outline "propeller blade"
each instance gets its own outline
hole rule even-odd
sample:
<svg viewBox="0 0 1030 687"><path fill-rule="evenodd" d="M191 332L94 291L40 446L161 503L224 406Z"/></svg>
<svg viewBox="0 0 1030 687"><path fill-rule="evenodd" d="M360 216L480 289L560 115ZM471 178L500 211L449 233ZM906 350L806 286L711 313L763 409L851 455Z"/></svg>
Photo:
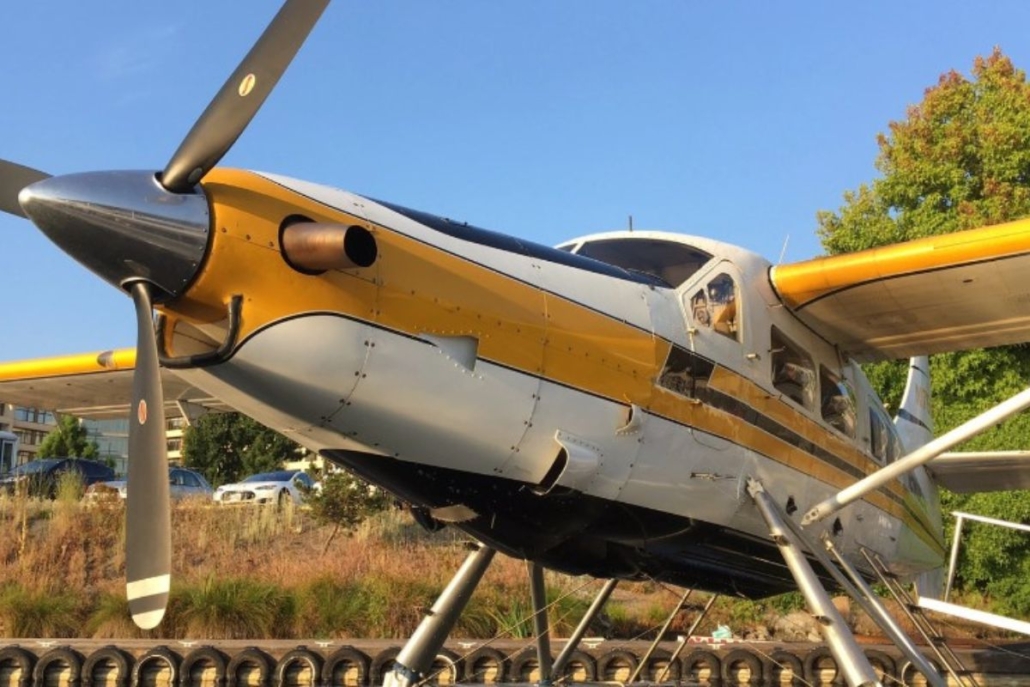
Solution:
<svg viewBox="0 0 1030 687"><path fill-rule="evenodd" d="M161 178L162 185L170 192L184 193L192 189L225 154L245 129L285 71L328 4L329 0L287 0L253 47L219 91L187 135L165 168Z"/></svg>
<svg viewBox="0 0 1030 687"><path fill-rule="evenodd" d="M164 615L169 595L171 574L171 542L170 505L163 395L154 327L150 287L147 282L134 282L130 288L136 311L138 334L129 434L126 506L126 562L128 603L134 621L141 629L152 629L159 624Z"/></svg>
<svg viewBox="0 0 1030 687"><path fill-rule="evenodd" d="M36 182L49 178L49 174L5 160L0 159L0 211L22 217L27 217L18 200L19 194L23 188Z"/></svg>

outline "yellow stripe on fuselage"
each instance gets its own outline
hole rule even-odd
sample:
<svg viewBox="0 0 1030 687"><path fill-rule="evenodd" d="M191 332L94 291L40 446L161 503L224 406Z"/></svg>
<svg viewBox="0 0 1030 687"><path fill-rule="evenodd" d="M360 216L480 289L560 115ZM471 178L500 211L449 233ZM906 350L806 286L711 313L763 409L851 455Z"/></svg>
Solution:
<svg viewBox="0 0 1030 687"><path fill-rule="evenodd" d="M372 323L411 336L440 335L477 337L479 358L621 403L634 404L662 417L725 437L840 489L853 483L856 478L728 413L684 399L656 387L655 381L672 344L646 331L440 248L368 222L359 215L323 205L250 172L218 169L209 174L203 185L211 203L214 224L208 258L186 296L162 308L172 318L181 317L195 323L220 321L232 294L244 295L240 340L277 321L306 313L329 312ZM332 271L316 277L299 273L285 264L278 246L279 225L286 216L301 214L317 221L363 226L374 234L378 248L378 260L370 268ZM854 447L736 373L721 368L711 382L861 470L864 474L878 467ZM914 525L902 507L879 493L867 499L879 508ZM902 499L905 494L896 483L889 488Z"/></svg>

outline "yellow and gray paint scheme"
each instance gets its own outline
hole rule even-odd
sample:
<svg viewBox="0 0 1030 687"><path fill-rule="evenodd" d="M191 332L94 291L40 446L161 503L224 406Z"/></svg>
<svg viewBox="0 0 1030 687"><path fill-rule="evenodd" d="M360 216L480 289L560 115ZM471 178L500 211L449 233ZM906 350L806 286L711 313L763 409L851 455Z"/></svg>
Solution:
<svg viewBox="0 0 1030 687"><path fill-rule="evenodd" d="M769 278L770 264L755 254L708 239L656 232L617 233L581 238L556 251L334 189L267 174L216 168L202 183L212 221L203 263L182 294L160 305L165 351L174 356L200 355L217 347L227 336L226 308L234 295L243 296L234 348L216 363L174 370L189 386L236 408L413 501L424 518L450 522L513 554L529 556L556 568L605 576L649 576L753 596L790 589L790 575L767 540L767 529L744 490L747 477L759 477L784 508L802 510L881 466L870 450L869 409L879 404L859 369L785 307ZM868 546L907 574L940 566L944 550L934 488L922 475L869 496L825 527L844 553ZM858 408L853 438L824 420L817 402L806 407L778 390L772 377L772 327L853 389ZM305 221L351 228L375 239L372 264L317 271L297 269L284 257L281 240L285 225ZM613 240L687 246L703 256L682 283L671 285L573 254L587 244ZM732 338L695 320L690 298L719 275L728 275L735 290L737 315ZM701 373L705 394L662 382L672 360L687 356ZM32 370L0 368L0 379L32 379Z"/></svg>
<svg viewBox="0 0 1030 687"><path fill-rule="evenodd" d="M57 243L118 287L142 278L153 282L162 319L160 343L179 385L166 385L180 404L236 408L410 500L424 523L450 522L501 549L559 569L603 576L654 577L700 587L760 596L793 586L743 485L755 476L788 512L802 511L930 438L926 361L914 359L903 411L893 424L853 360L908 356L1030 339L1030 294L1018 276L1030 266L1030 222L1025 221L859 253L775 267L753 253L709 239L657 232L619 232L585 237L552 249L343 191L267 174L216 168L204 178L201 191L180 198L163 196L149 173L117 173L117 185L99 178L54 180L52 190L83 186L84 196L73 202L54 196L36 210L72 213L42 225ZM854 503L825 529L845 556L867 546L907 575L939 567L944 550L935 485L924 470ZM107 415L124 400L132 352L0 364L0 395L16 403L65 394L80 413L93 406ZM318 264L320 242L354 235L366 251L363 259ZM116 205L130 187L150 217L145 232L121 232L120 216L139 224L142 214ZM313 228L314 264L285 248L298 226ZM74 225L99 214L108 222L103 246L74 234ZM823 404L832 386L853 405L850 423L835 422ZM778 375L784 350L803 361L786 376L806 391L794 394ZM718 325L714 311L696 304L731 290L732 310L721 300ZM683 253L683 264L649 265L655 255ZM126 250L146 259L126 261Z"/></svg>
<svg viewBox="0 0 1030 687"><path fill-rule="evenodd" d="M131 442L154 448L158 393L185 415L197 406L239 409L400 495L425 524L452 522L493 546L557 569L609 577L652 577L690 586L757 596L794 587L744 484L755 477L788 513L801 512L930 437L927 353L1030 341L1030 220L775 268L747 251L701 238L642 232L592 236L552 249L334 189L265 174L213 168L246 127L327 4L315 1L287 3L195 124L162 172L103 172L57 177L0 159L0 211L28 218L62 249L117 288L132 292L139 326L139 375L133 352L117 352L0 365L0 399L108 417L133 398ZM855 502L825 529L845 556L867 546L904 573L919 574L942 563L941 525L934 484L922 469ZM853 360L912 357L909 388L895 428ZM672 270L648 265L663 249L686 258ZM153 302L161 313L158 344L153 346L148 318ZM144 468L144 494L165 473ZM145 523L167 522L147 505ZM148 539L158 526L134 528Z"/></svg>

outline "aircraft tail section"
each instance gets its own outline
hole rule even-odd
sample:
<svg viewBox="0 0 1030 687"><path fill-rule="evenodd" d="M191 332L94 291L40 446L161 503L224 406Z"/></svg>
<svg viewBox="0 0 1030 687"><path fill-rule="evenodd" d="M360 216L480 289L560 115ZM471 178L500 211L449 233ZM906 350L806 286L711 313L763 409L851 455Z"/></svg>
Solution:
<svg viewBox="0 0 1030 687"><path fill-rule="evenodd" d="M910 358L907 381L901 404L894 422L906 452L910 452L930 442L934 437L931 409L931 393L929 361L927 355Z"/></svg>
<svg viewBox="0 0 1030 687"><path fill-rule="evenodd" d="M934 437L932 415L930 371L928 356L910 358L907 380L901 404L894 421L895 427L907 454L930 442ZM931 520L938 528L943 529L937 489L924 468L920 467L912 472L909 483L923 499ZM940 598L944 574L943 567L921 573L915 580L917 592L920 597Z"/></svg>

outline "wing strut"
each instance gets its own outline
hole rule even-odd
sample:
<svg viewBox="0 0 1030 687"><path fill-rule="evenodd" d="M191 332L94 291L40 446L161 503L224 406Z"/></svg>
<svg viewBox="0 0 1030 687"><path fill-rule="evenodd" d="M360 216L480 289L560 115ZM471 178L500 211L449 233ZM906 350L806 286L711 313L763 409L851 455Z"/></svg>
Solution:
<svg viewBox="0 0 1030 687"><path fill-rule="evenodd" d="M802 525L807 526L825 519L849 504L882 487L891 481L934 459L946 451L1020 412L1030 406L1030 387L914 451L895 462L880 469L821 502L808 511L802 519Z"/></svg>

